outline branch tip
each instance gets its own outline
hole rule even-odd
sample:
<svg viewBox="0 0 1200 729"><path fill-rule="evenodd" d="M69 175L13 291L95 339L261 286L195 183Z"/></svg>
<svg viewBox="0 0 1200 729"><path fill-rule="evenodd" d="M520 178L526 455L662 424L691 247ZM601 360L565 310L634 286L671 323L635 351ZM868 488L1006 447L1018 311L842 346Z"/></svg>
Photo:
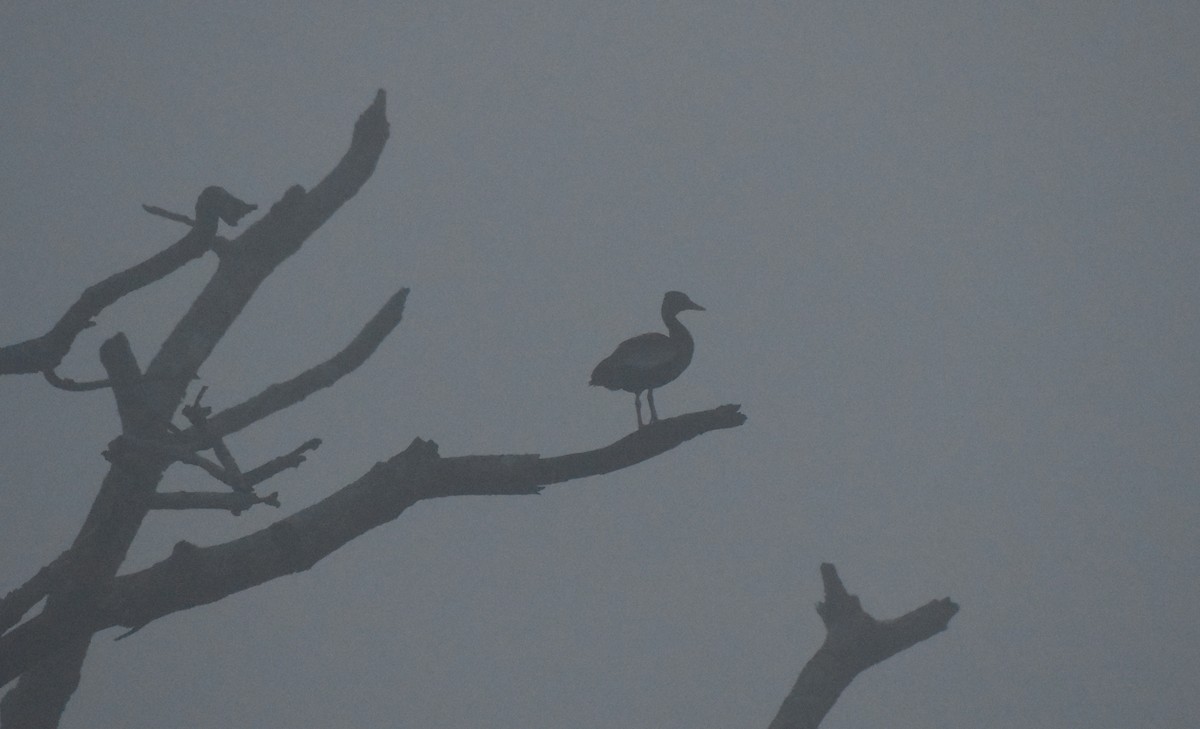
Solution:
<svg viewBox="0 0 1200 729"><path fill-rule="evenodd" d="M215 224L218 219L228 225L236 226L245 215L257 209L257 205L244 202L220 186L208 186L200 193L195 204L195 212L197 224Z"/></svg>
<svg viewBox="0 0 1200 729"><path fill-rule="evenodd" d="M196 222L193 218L182 214L173 212L157 206L142 204L142 209L147 213L173 221L185 224L189 226L195 226Z"/></svg>

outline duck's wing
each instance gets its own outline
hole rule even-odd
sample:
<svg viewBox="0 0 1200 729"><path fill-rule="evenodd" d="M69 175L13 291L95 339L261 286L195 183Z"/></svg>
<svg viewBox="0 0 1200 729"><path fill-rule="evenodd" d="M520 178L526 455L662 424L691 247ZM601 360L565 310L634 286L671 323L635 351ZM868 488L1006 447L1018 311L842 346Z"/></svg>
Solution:
<svg viewBox="0 0 1200 729"><path fill-rule="evenodd" d="M677 348L668 335L652 332L633 337L621 343L607 360L618 366L636 370L652 370L667 364L677 355Z"/></svg>
<svg viewBox="0 0 1200 729"><path fill-rule="evenodd" d="M633 392L649 387L643 381L647 374L668 364L676 353L674 344L669 337L660 333L648 333L623 341L615 351L596 366L591 377L590 384L602 386L612 390L625 389Z"/></svg>

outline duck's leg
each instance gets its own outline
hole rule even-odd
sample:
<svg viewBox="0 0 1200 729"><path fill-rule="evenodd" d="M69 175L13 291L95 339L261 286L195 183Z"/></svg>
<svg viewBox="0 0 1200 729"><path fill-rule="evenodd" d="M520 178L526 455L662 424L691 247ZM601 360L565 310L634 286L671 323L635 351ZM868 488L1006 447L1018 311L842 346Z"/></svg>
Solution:
<svg viewBox="0 0 1200 729"><path fill-rule="evenodd" d="M640 391L635 393L635 406L637 418L637 427L640 429L643 425L641 412L641 408Z"/></svg>
<svg viewBox="0 0 1200 729"><path fill-rule="evenodd" d="M653 396L653 389L647 389L647 399L650 411L650 422L657 422L659 418L656 411Z"/></svg>

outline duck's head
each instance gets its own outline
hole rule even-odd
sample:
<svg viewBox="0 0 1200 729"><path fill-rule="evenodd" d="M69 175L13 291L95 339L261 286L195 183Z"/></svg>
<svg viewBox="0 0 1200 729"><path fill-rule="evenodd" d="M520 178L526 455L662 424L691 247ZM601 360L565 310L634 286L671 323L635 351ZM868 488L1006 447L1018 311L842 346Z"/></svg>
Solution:
<svg viewBox="0 0 1200 729"><path fill-rule="evenodd" d="M678 291L668 291L664 297L662 305L662 312L664 316L672 316L686 310L691 310L704 311L705 309L691 300L685 293Z"/></svg>

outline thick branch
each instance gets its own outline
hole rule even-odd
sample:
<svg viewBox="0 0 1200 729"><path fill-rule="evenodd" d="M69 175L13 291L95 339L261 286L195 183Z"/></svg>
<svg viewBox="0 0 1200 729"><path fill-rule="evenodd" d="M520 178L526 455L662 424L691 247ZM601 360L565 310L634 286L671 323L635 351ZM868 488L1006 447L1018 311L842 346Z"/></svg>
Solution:
<svg viewBox="0 0 1200 729"><path fill-rule="evenodd" d="M708 431L737 427L746 420L735 405L728 405L711 410L665 419L598 450L549 458L530 455L440 458L434 443L417 439L405 450L323 500L260 531L220 545L200 548L181 542L169 558L145 570L116 578L98 613L78 622L94 630L116 625L138 627L167 614L214 601L278 577L306 569L351 540L395 518L419 500L451 495L490 495L537 494L545 485L614 471L654 457ZM39 615L0 638L0 686L14 677L44 653L40 648L61 645L66 636Z"/></svg>
<svg viewBox="0 0 1200 729"><path fill-rule="evenodd" d="M169 613L210 602L289 573L305 570L352 539L399 516L405 509L423 499L454 495L491 495L536 494L546 485L617 470L661 454L706 431L735 427L746 421L735 405L659 421L654 427L642 429L606 447L592 451L545 459L536 455L440 457L433 442L417 440L410 447L322 501L253 534L215 547L188 547L146 570L117 578L108 605L112 623L134 628Z"/></svg>
<svg viewBox="0 0 1200 729"><path fill-rule="evenodd" d="M20 665L20 671L5 680L21 675L20 683L0 701L0 716L7 726L56 726L63 708L78 685L81 667L97 624L96 595L107 586L124 559L146 513L145 499L154 491L168 462L151 456L132 458L127 455L116 455L80 531L65 558L71 565L70 575L51 584L42 613L0 637L0 664ZM144 404L144 381L125 335L119 334L103 342L99 355L111 381L124 436L147 439L163 427Z"/></svg>
<svg viewBox="0 0 1200 729"><path fill-rule="evenodd" d="M206 420L204 432L200 436L220 438L235 432L303 400L316 391L330 386L365 362L383 340L400 322L409 290L405 287L392 296L346 347L328 360L313 367L287 381L269 386L261 393ZM188 433L194 436L199 432L194 426Z"/></svg>
<svg viewBox="0 0 1200 729"><path fill-rule="evenodd" d="M107 373L122 425L122 430L127 433L146 432L156 430L144 403L144 398L141 391L142 375L127 338L123 333L118 333L104 342L100 348L100 360Z"/></svg>
<svg viewBox="0 0 1200 729"><path fill-rule="evenodd" d="M17 624L28 611L49 594L60 580L69 562L69 552L65 552L49 564L44 566L31 578L22 585L9 592L0 602L0 635Z"/></svg>
<svg viewBox="0 0 1200 729"><path fill-rule="evenodd" d="M99 626L96 596L107 585L121 564L146 512L145 500L155 489L168 462L149 456L134 458L117 453L77 537L64 558L70 565L70 575L60 575L49 588L45 606L40 614L0 637L0 665L21 667L3 682L20 675L21 681L0 701L0 717L7 726L56 726L63 708L78 685L80 670L93 634ZM162 427L145 406L142 377L126 337L119 334L103 342L99 356L109 376L124 432L128 437L147 438Z"/></svg>
<svg viewBox="0 0 1200 729"><path fill-rule="evenodd" d="M816 607L826 626L828 633L823 644L803 668L794 686L770 725L770 729L815 729L843 691L859 673L901 651L946 629L950 620L960 608L948 598L932 601L892 621L878 621L863 610L858 598L846 591L833 565L826 563L821 565L826 599Z"/></svg>
<svg viewBox="0 0 1200 729"><path fill-rule="evenodd" d="M64 640L57 651L33 667L21 679L0 701L0 727L57 727L66 705L78 686L83 662L90 644L90 634L82 633L69 640Z"/></svg>

